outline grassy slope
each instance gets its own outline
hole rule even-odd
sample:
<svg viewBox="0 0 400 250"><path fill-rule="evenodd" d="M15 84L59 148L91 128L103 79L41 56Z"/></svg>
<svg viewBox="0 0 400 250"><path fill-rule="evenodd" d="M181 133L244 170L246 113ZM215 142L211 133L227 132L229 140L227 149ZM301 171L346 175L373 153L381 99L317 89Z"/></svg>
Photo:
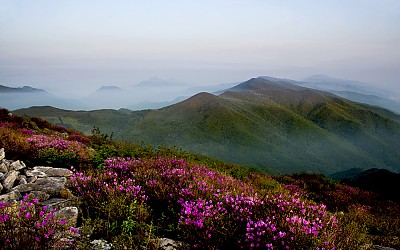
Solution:
<svg viewBox="0 0 400 250"><path fill-rule="evenodd" d="M144 141L156 145L178 145L187 150L212 156L228 161L245 164L258 164L268 166L285 172L306 170L315 172L330 173L352 168L364 168L379 167L391 169L400 169L400 160L398 154L400 147L400 128L399 123L377 114L367 107L342 99L330 94L290 85L280 85L264 80L252 79L219 96L201 93L183 102L159 110L132 112L126 111L104 110L85 112L62 111L48 108L19 110L18 113L39 116L58 124L88 132L93 126L97 126L104 132L114 132L116 137L136 142Z"/></svg>

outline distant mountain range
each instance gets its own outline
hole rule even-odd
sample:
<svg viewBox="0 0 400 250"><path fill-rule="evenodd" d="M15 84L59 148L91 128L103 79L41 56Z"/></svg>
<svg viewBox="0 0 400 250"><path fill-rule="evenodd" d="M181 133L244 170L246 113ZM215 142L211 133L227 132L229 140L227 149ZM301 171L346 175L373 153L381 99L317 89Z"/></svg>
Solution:
<svg viewBox="0 0 400 250"><path fill-rule="evenodd" d="M134 85L124 88L114 85L105 85L88 95L78 98L64 98L50 93L42 89L38 89L27 86L20 88L13 88L0 85L0 106L11 110L36 106L51 106L63 109L79 110L114 109L124 108L133 110L150 109L157 109L174 104L195 94L202 91L212 92L221 91L235 85L234 83L228 84L202 85L194 87L175 80L166 80L154 77ZM22 92L24 94L28 93L31 94L21 97Z"/></svg>
<svg viewBox="0 0 400 250"><path fill-rule="evenodd" d="M124 108L133 110L152 109L156 109L169 106L200 92L206 92L215 94L219 94L240 83L229 83L209 85L204 85L192 87L178 81L170 80L165 80L154 77L124 89L114 85L104 85L94 92L81 98L63 98L51 94L41 89L37 89L27 86L20 88L12 88L0 85L0 94L3 98L0 101L0 106L10 109L14 109L25 108L33 106L44 106L49 105L59 108L76 110L117 109ZM261 78L280 84L288 83L317 90L327 91L341 97L357 102L385 108L400 114L400 95L371 86L367 84L355 81L339 79L323 75L315 75L305 79L304 81L299 81L263 76ZM30 95L20 99L20 93L30 93Z"/></svg>
<svg viewBox="0 0 400 250"><path fill-rule="evenodd" d="M361 82L334 78L319 74L307 78L302 81L296 81L288 79L283 79L265 76L261 78L279 83L288 83L317 90L329 92L341 97L357 102L385 108L400 114L400 94L381 89Z"/></svg>
<svg viewBox="0 0 400 250"><path fill-rule="evenodd" d="M43 106L48 105L58 107L62 107L66 109L71 109L75 110L80 109L85 105L77 100L61 98L52 94L51 94L44 90L35 88L29 86L25 86L20 88L14 88L0 85L0 107L4 107L11 110L17 109L25 107L38 106Z"/></svg>
<svg viewBox="0 0 400 250"><path fill-rule="evenodd" d="M230 88L218 95L202 92L176 104L156 110L131 111L127 110L68 111L47 107L36 107L14 111L15 113L41 117L53 123L87 132L95 126L108 133L113 132L116 138L137 142L144 142L156 145L181 146L183 149L212 156L227 161L243 164L254 164L260 167L265 166L283 172L309 171L330 174L354 168L366 169L371 168L384 168L400 172L400 116L387 110L350 101L328 92L303 87L295 81L282 79L268 79L261 77L254 78Z"/></svg>
<svg viewBox="0 0 400 250"><path fill-rule="evenodd" d="M39 89L28 86L21 87L17 88L9 87L1 85L0 86L0 93L33 93L33 92L37 93L41 93L46 92L45 90L41 89Z"/></svg>

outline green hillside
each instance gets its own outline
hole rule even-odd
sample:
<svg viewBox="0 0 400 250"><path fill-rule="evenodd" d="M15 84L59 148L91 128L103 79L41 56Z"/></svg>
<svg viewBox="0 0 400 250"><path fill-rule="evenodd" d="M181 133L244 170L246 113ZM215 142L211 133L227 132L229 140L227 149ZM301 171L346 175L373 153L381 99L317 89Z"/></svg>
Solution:
<svg viewBox="0 0 400 250"><path fill-rule="evenodd" d="M400 171L400 123L386 117L399 117L392 113L352 102L327 93L285 83L281 84L260 78L255 78L238 85L218 96L206 93L200 93L180 103L162 109L134 112L123 110L103 110L84 112L56 110L49 107L43 108L39 107L15 111L15 113L39 116L57 124L87 132L95 126L108 133L113 132L115 137L134 142L146 142L154 145L179 146L186 150L219 158L226 161L243 164L254 164L269 167L282 172L290 172L309 171L329 174L353 168L385 168Z"/></svg>
<svg viewBox="0 0 400 250"><path fill-rule="evenodd" d="M165 249L166 242L176 244L178 249L282 249L283 244L288 249L369 249L391 247L397 250L400 246L400 206L398 198L398 174L375 169L368 170L347 180L352 186L337 182L320 174L289 174L272 176L204 156L191 154L176 148L143 146L112 139L96 130L89 136L73 130L56 126L37 117L22 117L0 108L0 162L2 174L7 177L16 173L23 181L26 177L22 174L41 173L33 183L22 183L13 179L10 186L0 191L0 249L99 249L94 245L100 238L103 246L113 245L113 249ZM200 94L184 108L188 110L203 107L204 103L209 103L216 108L230 103L208 94ZM74 212L61 217L57 214L67 209ZM356 186L375 187L372 193ZM54 202L65 204L69 207L53 207ZM47 107L47 111L60 112ZM16 171L14 166L24 166ZM92 112L87 117L96 117ZM54 188L60 185L60 192ZM66 176L56 178L61 173ZM35 191L43 186L43 191Z"/></svg>

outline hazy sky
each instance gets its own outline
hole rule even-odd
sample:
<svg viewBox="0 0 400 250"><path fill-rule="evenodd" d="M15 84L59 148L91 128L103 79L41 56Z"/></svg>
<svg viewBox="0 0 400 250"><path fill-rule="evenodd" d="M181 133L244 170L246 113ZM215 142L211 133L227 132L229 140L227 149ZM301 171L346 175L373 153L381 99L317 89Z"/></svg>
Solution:
<svg viewBox="0 0 400 250"><path fill-rule="evenodd" d="M400 90L400 0L226 0L204 0L200 1L178 0L148 0L144 1L124 0L0 0L0 84L11 86L29 85L55 91L59 89L67 91L78 89L84 92L90 92L102 85L130 86L154 76L167 79L176 79L191 84L208 84L240 81L261 75L299 79L318 73L328 74L332 76L375 83L382 87Z"/></svg>

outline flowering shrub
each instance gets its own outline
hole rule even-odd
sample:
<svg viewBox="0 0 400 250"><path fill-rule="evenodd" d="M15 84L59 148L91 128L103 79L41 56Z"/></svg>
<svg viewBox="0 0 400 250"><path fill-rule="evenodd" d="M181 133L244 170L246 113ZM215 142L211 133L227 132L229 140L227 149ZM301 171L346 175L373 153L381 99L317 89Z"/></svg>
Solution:
<svg viewBox="0 0 400 250"><path fill-rule="evenodd" d="M73 133L75 134L72 134L68 136L68 140L72 141L76 141L84 144L87 145L90 143L90 139L86 137L85 137L78 133Z"/></svg>
<svg viewBox="0 0 400 250"><path fill-rule="evenodd" d="M72 165L78 165L84 162L88 161L92 154L84 144L80 142L76 141L69 141L57 136L35 135L27 138L27 142L32 145L34 149L37 153L37 158L44 161L49 165L56 164L60 166L68 167Z"/></svg>
<svg viewBox="0 0 400 250"><path fill-rule="evenodd" d="M18 129L19 132L24 135L30 136L36 133L32 130L28 129Z"/></svg>
<svg viewBox="0 0 400 250"><path fill-rule="evenodd" d="M126 204L133 202L153 208L152 213L153 220L160 222L160 227L171 226L174 230L175 237L179 236L194 247L207 248L252 248L281 249L316 248L333 249L335 245L335 239L340 232L337 219L327 211L324 205L313 204L302 199L301 195L294 193L270 193L263 196L258 195L252 186L243 182L210 170L202 166L192 166L182 159L171 158L167 159L161 157L154 159L109 158L105 162L103 170L93 175L76 172L71 178L74 189L82 196L85 202L99 204L108 203L117 197L124 197ZM169 233L160 228L159 233Z"/></svg>
<svg viewBox="0 0 400 250"><path fill-rule="evenodd" d="M7 151L7 155L9 159L21 159L25 160L34 154L34 151L26 140L26 136L20 132L14 129L10 123L3 123L2 126L4 127L0 127L0 148L5 148Z"/></svg>
<svg viewBox="0 0 400 250"><path fill-rule="evenodd" d="M70 246L74 243L72 240L78 234L78 230L72 227L67 227L65 220L59 219L55 216L56 208L48 212L46 206L40 207L39 208L37 199L33 199L27 195L17 204L12 205L6 202L0 202L0 249L39 249L60 248Z"/></svg>
<svg viewBox="0 0 400 250"><path fill-rule="evenodd" d="M357 204L366 205L373 204L378 198L377 194L354 187L333 182L334 181L320 175L310 174L294 174L290 176L284 176L278 177L278 180L285 183L284 188L301 194L317 202L320 202L326 204L328 209L333 212L340 211L348 211L350 206Z"/></svg>

